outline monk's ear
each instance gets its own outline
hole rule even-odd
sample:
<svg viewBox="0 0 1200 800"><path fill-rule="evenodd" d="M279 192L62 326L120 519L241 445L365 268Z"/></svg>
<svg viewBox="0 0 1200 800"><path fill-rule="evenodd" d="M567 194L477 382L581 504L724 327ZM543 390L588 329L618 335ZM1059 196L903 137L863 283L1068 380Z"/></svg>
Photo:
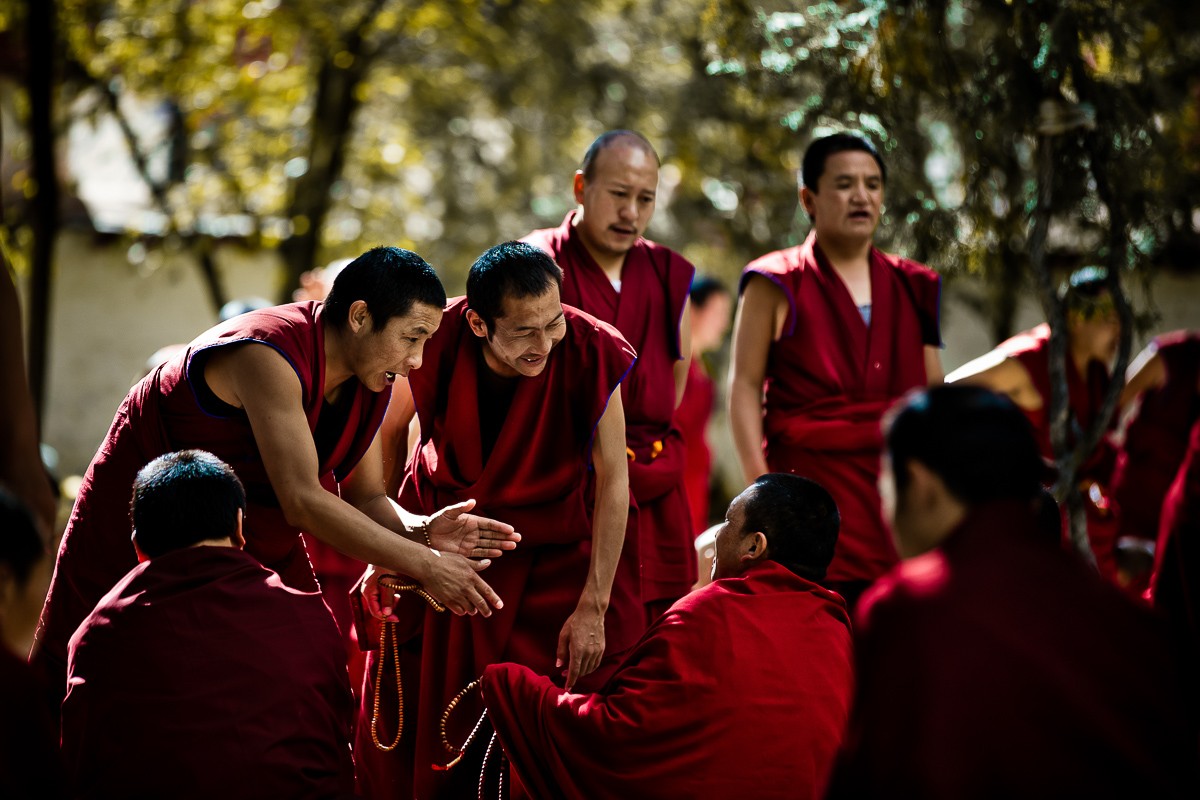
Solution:
<svg viewBox="0 0 1200 800"><path fill-rule="evenodd" d="M473 334L480 338L488 339L488 331L486 323L479 314L469 307L466 311L466 317L470 328Z"/></svg>
<svg viewBox="0 0 1200 800"><path fill-rule="evenodd" d="M812 192L806 187L800 187L799 194L801 203L810 219L813 218L815 211L815 203Z"/></svg>
<svg viewBox="0 0 1200 800"><path fill-rule="evenodd" d="M244 523L244 510L239 508L237 512L237 522L235 531L231 539L233 546L238 549L242 549L245 544L245 540L243 527Z"/></svg>
<svg viewBox="0 0 1200 800"><path fill-rule="evenodd" d="M365 301L361 300L355 300L351 305L348 311L347 323L351 332L357 333L365 329L365 332L371 332L371 316Z"/></svg>
<svg viewBox="0 0 1200 800"><path fill-rule="evenodd" d="M757 531L744 537L741 544L741 561L746 565L768 559L768 543L764 533Z"/></svg>
<svg viewBox="0 0 1200 800"><path fill-rule="evenodd" d="M577 203L581 205L583 204L584 191L585 185L585 179L582 171L580 170L575 173L573 185L574 197Z"/></svg>

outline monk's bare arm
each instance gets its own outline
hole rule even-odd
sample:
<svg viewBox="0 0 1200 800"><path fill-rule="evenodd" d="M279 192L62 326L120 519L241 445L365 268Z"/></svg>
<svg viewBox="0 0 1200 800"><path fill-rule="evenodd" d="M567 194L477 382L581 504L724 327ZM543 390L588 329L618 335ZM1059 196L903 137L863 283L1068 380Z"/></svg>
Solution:
<svg viewBox="0 0 1200 800"><path fill-rule="evenodd" d="M787 308L786 299L781 290L764 277L751 276L739 300L734 324L732 365L728 393L728 410L735 449L747 486L768 470L762 450L763 436L763 388L770 345L780 335Z"/></svg>
<svg viewBox="0 0 1200 800"><path fill-rule="evenodd" d="M1156 343L1152 343L1138 354L1130 365L1126 373L1126 382L1119 399L1119 407L1124 408L1147 390L1161 387L1166 379L1166 367L1159 353Z"/></svg>
<svg viewBox="0 0 1200 800"><path fill-rule="evenodd" d="M1029 410L1035 410L1043 405L1045 399L1041 397L1033 383L1028 371L1018 360L1007 356L1001 352L994 350L973 360L953 371L946 378L944 382L980 386L1007 396L1019 407Z"/></svg>
<svg viewBox="0 0 1200 800"><path fill-rule="evenodd" d="M945 383L945 375L941 360L941 353L940 348L934 346L924 345L924 360L927 379L927 384L932 387Z"/></svg>
<svg viewBox="0 0 1200 800"><path fill-rule="evenodd" d="M410 386L406 380L397 380L392 388L391 400L381 426L379 435L382 447L381 455L387 496L396 497L403 479L408 458L410 454L409 441L409 430L410 424L415 415L415 407Z"/></svg>
<svg viewBox="0 0 1200 800"><path fill-rule="evenodd" d="M609 604L613 582L623 546L628 517L629 501L628 464L625 449L625 428L620 388L611 394L608 406L599 422L592 448L592 459L596 474L596 494L593 518L592 549L587 579L575 610L560 632L556 664L560 667L567 666L565 687L570 690L578 678L592 672L600 663L605 647L604 616Z"/></svg>
<svg viewBox="0 0 1200 800"><path fill-rule="evenodd" d="M489 562L472 562L455 554L440 554L398 535L376 522L354 506L325 490L319 482L319 460L303 409L301 389L295 374L284 358L269 347L248 344L213 355L205 370L205 379L221 399L246 411L268 476L288 522L354 557L413 577L455 613L489 612L488 603L500 607L499 597L475 573ZM377 474L382 492L382 466ZM371 457L379 460L378 448Z"/></svg>
<svg viewBox="0 0 1200 800"><path fill-rule="evenodd" d="M679 338L682 358L674 363L674 381L676 393L676 408L682 402L691 360L691 310L690 299L685 304L681 316Z"/></svg>

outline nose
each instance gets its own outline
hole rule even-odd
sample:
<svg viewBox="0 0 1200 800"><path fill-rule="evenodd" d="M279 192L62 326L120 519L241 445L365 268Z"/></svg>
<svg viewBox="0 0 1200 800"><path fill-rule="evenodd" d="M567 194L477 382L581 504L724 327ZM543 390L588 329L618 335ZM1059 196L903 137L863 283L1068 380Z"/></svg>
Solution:
<svg viewBox="0 0 1200 800"><path fill-rule="evenodd" d="M409 370L415 370L420 368L423 362L423 342L414 352L410 354L406 360Z"/></svg>
<svg viewBox="0 0 1200 800"><path fill-rule="evenodd" d="M624 201L619 208L619 212L621 219L631 221L637 219L637 199L631 197Z"/></svg>

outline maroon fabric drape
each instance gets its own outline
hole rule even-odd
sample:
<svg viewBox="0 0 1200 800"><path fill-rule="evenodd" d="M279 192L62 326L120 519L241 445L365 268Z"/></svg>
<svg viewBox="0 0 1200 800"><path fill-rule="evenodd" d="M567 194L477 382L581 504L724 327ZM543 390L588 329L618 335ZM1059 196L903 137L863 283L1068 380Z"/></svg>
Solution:
<svg viewBox="0 0 1200 800"><path fill-rule="evenodd" d="M1197 742L1194 714L1183 688L1183 671L1167 644L1160 621L1097 576L1074 555L1041 537L1031 506L1007 501L978 505L940 547L899 565L864 595L855 617L855 645L858 681L850 725L829 798L1194 797Z"/></svg>
<svg viewBox="0 0 1200 800"><path fill-rule="evenodd" d="M894 546L882 518L877 487L882 415L895 399L926 382L924 345L939 346L940 277L915 262L872 249L870 259L872 298L871 321L868 327L846 287L811 235L803 245L766 255L746 266L740 287L754 274L769 279L784 292L789 308L780 340L771 344L766 372L764 406L765 457L771 471L790 472L817 480L831 492L841 513L842 525L835 555L827 576L830 581L874 580L897 562Z"/></svg>
<svg viewBox="0 0 1200 800"><path fill-rule="evenodd" d="M534 798L644 798L689 797L820 798L847 718L852 687L851 641L848 616L841 598L769 561L739 577L719 580L681 599L650 628L607 685L597 694L569 694L526 668L511 663L492 666L484 673L483 688L490 718L519 781Z"/></svg>
<svg viewBox="0 0 1200 800"><path fill-rule="evenodd" d="M684 441L673 421L675 406L674 363L681 358L679 328L695 267L670 249L641 238L625 257L619 293L582 243L572 223L577 212L571 211L558 228L534 231L523 239L549 253L564 271L563 301L615 326L638 352L638 363L622 387L628 446L634 455L630 462L630 485L639 510L638 521L642 566L641 591L644 601L674 600L689 591L696 579L696 563L689 509L683 483L685 463Z"/></svg>
<svg viewBox="0 0 1200 800"><path fill-rule="evenodd" d="M1163 500L1187 451L1187 440L1181 433L1189 429L1200 416L1200 332L1178 331L1156 337L1157 352L1165 371L1165 381L1161 387L1149 389L1140 396L1137 414L1127 427L1123 445L1118 453L1111 483L1111 493L1118 510L1118 535L1129 535L1152 540L1157 536Z"/></svg>
<svg viewBox="0 0 1200 800"><path fill-rule="evenodd" d="M706 437L707 428L716 400L715 384L705 371L703 365L694 360L690 363L685 392L676 413L676 421L683 437L686 448L684 483L691 514L694 536L708 527L709 513L709 490L712 461L712 456Z"/></svg>
<svg viewBox="0 0 1200 800"><path fill-rule="evenodd" d="M1156 561L1151 590L1154 606L1169 619L1173 636L1182 649L1194 657L1200 654L1200 421L1196 421L1190 431L1187 450L1177 475L1168 490L1162 506L1161 522L1156 550Z"/></svg>
<svg viewBox="0 0 1200 800"><path fill-rule="evenodd" d="M62 753L75 792L81 797L256 798L266 797L325 798L350 796L354 788L350 744L353 710L340 635L319 594L292 590L253 557L234 548L201 546L168 553L136 567L101 600L70 641L68 692L62 708Z"/></svg>
<svg viewBox="0 0 1200 800"><path fill-rule="evenodd" d="M138 562L131 543L130 499L135 473L149 461L168 452L191 448L205 449L230 464L246 487L248 506L244 526L247 552L278 573L291 587L311 591L318 588L297 529L287 524L266 474L253 433L245 414L231 408L226 416L198 399L207 390L197 365L215 349L255 342L270 346L286 358L296 372L310 429L315 430L323 402L325 356L322 305L310 301L249 312L211 329L132 388L87 471L59 551L56 568L38 631L39 646L34 661L52 689L63 692L67 640L100 598ZM374 440L391 392L374 393L352 380L353 397L346 426L337 442L319 454L321 483L333 492Z"/></svg>
<svg viewBox="0 0 1200 800"><path fill-rule="evenodd" d="M552 352L541 375L520 378L498 439L485 463L480 439L478 369L483 350L465 320L465 297L448 304L441 327L427 343L423 366L408 376L423 436L400 490L400 503L422 514L472 498L478 502L474 512L512 524L524 537L517 549L496 560L482 575L506 603L488 619L434 613L419 601L404 600L405 631L423 630L420 638L406 644L403 670L406 739L396 753L379 752L368 739L378 650L369 654L357 749L360 790L372 797L457 797L474 785L475 775L466 764L448 773L431 769L450 760L439 739L439 717L452 698L491 663L516 660L546 675L557 674L554 665L558 633L575 607L584 585L590 558L592 496L591 443L608 401L636 361L634 351L613 327L564 304L568 333ZM636 595L637 539L626 540L605 622L606 652L614 655L631 646L643 628L640 597ZM483 710L476 695L456 711L449 730L452 741L461 743ZM394 680L387 678L384 687L386 731L393 736L396 705Z"/></svg>

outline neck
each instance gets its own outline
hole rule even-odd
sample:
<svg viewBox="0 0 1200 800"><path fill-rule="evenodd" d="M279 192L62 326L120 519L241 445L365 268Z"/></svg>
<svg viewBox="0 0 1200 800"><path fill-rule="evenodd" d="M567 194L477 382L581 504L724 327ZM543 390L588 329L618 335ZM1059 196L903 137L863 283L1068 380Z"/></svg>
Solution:
<svg viewBox="0 0 1200 800"><path fill-rule="evenodd" d="M1074 344L1069 347L1070 360L1077 373L1081 377L1086 377L1089 365L1092 359L1091 355L1089 351Z"/></svg>
<svg viewBox="0 0 1200 800"><path fill-rule="evenodd" d="M353 372L349 366L345 337L345 332L326 324L324 340L325 368L325 376L323 392L327 400L331 398L339 387L353 376Z"/></svg>
<svg viewBox="0 0 1200 800"><path fill-rule="evenodd" d="M840 271L850 271L867 268L869 264L869 256L872 246L872 239L848 241L832 237L823 237L817 236L817 243L832 266Z"/></svg>

